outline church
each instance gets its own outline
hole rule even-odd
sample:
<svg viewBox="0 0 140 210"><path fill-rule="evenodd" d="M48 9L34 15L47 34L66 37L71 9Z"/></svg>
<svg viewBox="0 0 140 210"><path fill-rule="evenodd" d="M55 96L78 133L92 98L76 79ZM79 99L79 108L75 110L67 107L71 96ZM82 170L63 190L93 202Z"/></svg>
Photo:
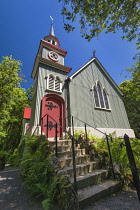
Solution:
<svg viewBox="0 0 140 210"><path fill-rule="evenodd" d="M64 62L67 52L60 47L59 39L55 36L54 32L53 23L50 30L50 34L41 40L35 60L31 76L34 80L34 89L32 107L24 109L24 134L32 135L36 130L38 134L42 134L51 137L55 137L55 126L58 122L58 136L61 137L65 134L63 128L72 133L72 126L74 123L74 130L84 130L86 125L86 129L91 133L99 137L103 137L103 133L114 135L116 137L122 136L126 133L130 137L135 137L134 132L130 127L125 108L122 99L123 94L122 93L117 85L102 65L98 59L94 56L83 66L70 76L68 76L72 68L65 66Z"/></svg>

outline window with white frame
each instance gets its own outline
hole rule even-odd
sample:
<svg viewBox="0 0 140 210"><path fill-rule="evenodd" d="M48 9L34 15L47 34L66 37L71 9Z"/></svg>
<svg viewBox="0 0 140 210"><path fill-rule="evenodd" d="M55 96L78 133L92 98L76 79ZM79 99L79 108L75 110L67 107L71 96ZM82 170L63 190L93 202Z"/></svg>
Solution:
<svg viewBox="0 0 140 210"><path fill-rule="evenodd" d="M106 89L102 87L101 83L98 81L97 81L93 88L93 92L95 105L96 108L104 109L108 109L106 110L110 109L109 103L108 96Z"/></svg>
<svg viewBox="0 0 140 210"><path fill-rule="evenodd" d="M59 76L55 76L52 74L50 74L50 75L46 77L47 81L47 89L58 92L61 92L62 90L61 91L62 87L62 81L60 77Z"/></svg>

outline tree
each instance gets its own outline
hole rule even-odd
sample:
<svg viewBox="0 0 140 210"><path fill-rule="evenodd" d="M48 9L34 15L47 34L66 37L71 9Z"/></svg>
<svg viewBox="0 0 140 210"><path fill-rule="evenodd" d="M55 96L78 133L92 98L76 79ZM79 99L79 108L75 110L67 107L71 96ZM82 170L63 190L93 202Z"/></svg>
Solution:
<svg viewBox="0 0 140 210"><path fill-rule="evenodd" d="M71 21L74 22L78 16L80 23L82 36L85 37L89 41L94 37L99 36L100 32L105 31L106 33L110 32L114 32L115 33L118 29L122 29L123 32L125 36L121 37L123 38L127 38L129 42L130 41L134 39L138 39L139 21L140 17L139 6L139 0L84 0L57 0L60 2L62 1L64 4L62 11L62 15L66 16L66 19ZM74 30L74 27L70 24L66 24L65 22L64 26L66 30L66 31L71 32L70 31Z"/></svg>
<svg viewBox="0 0 140 210"><path fill-rule="evenodd" d="M28 105L31 106L32 105L33 95L34 86L32 84L29 89L26 91L26 95L28 99Z"/></svg>
<svg viewBox="0 0 140 210"><path fill-rule="evenodd" d="M3 57L3 61L0 64L0 145L4 150L8 150L13 151L17 146L20 140L22 130L23 107L27 105L27 100L26 93L24 89L20 87L20 83L22 79L19 75L21 63L22 62L14 60L11 55L10 57Z"/></svg>
<svg viewBox="0 0 140 210"><path fill-rule="evenodd" d="M140 62L139 60L136 61L136 65L131 68L126 69L131 72L131 80L127 80L123 82L120 84L120 88L122 91L124 95L123 99L127 113L130 123L131 127L134 129L136 137L140 139Z"/></svg>

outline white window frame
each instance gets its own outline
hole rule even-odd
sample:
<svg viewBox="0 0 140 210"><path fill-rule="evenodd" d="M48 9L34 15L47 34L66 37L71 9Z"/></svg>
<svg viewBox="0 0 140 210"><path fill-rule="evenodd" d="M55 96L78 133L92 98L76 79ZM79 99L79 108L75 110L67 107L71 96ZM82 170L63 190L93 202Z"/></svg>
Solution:
<svg viewBox="0 0 140 210"><path fill-rule="evenodd" d="M111 111L109 99L109 95L105 87L102 86L101 82L97 80L95 84L94 84L92 88L94 101L95 107L97 109L107 110ZM96 106L94 94L94 87L96 89L98 97L99 104L99 108L98 106ZM104 106L104 107L105 108L101 107L101 102L98 89L98 83L100 85L102 97ZM106 105L104 97L103 91L105 91L107 98L107 100L109 108L106 108Z"/></svg>
<svg viewBox="0 0 140 210"><path fill-rule="evenodd" d="M61 93L62 91L62 81L61 77L56 75L55 77L55 75L51 73L50 75L49 73L49 75L45 77L46 81L46 89L54 92L58 92ZM51 75L54 79L53 89L50 89L49 86L49 79ZM60 91L56 90L55 87L55 83L56 79L59 79L60 85Z"/></svg>

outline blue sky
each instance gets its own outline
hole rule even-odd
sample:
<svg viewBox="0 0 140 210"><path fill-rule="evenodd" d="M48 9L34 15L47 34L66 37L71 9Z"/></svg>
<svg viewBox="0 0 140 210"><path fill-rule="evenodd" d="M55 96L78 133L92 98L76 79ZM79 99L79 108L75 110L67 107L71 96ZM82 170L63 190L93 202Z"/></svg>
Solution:
<svg viewBox="0 0 140 210"><path fill-rule="evenodd" d="M23 65L22 68L22 73L25 75L26 83L22 84L22 87L27 88L34 83L32 78L31 80L31 73L39 45L40 41L45 36L49 34L51 22L50 15L54 18L54 22L55 36L59 39L60 43L60 47L68 52L68 53L65 59L65 65L72 68L71 74L72 73L79 69L83 65L90 60L93 54L93 49L97 50L96 51L96 56L108 72L118 85L125 80L124 76L127 74L125 68L133 66L134 60L132 59L136 52L136 47L134 41L129 43L125 40L121 40L122 33L119 31L115 34L110 33L108 34L102 33L98 38L94 38L89 42L82 37L79 31L80 27L77 20L75 23L76 28L74 32L68 33L64 30L63 26L64 20L66 24L68 21L65 20L61 14L61 10L63 5L56 0L0 0L0 60L2 60L2 56L6 56L13 55L13 58L21 61ZM122 76L120 76L120 72L124 72Z"/></svg>

